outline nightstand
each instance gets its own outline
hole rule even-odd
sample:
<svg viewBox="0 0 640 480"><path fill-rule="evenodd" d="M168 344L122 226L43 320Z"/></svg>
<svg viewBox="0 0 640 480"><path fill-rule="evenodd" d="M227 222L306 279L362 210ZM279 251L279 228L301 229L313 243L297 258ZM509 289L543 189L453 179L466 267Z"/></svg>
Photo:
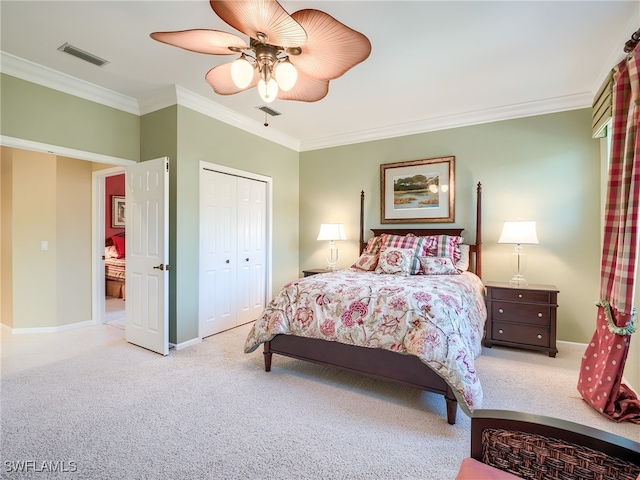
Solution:
<svg viewBox="0 0 640 480"><path fill-rule="evenodd" d="M558 351L556 347L556 317L558 289L552 285L530 285L522 287L515 287L508 283L486 282L487 319L484 345L490 349L493 345L498 345L545 351L551 357L555 357Z"/></svg>
<svg viewBox="0 0 640 480"><path fill-rule="evenodd" d="M304 277L307 277L318 274L326 273L331 272L325 268L321 268L319 269L311 269L303 270L303 273Z"/></svg>

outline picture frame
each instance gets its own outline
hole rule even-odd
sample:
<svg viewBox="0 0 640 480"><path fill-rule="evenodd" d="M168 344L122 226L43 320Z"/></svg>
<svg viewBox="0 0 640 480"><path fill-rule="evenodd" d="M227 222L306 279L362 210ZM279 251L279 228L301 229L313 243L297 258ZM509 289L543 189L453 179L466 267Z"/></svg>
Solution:
<svg viewBox="0 0 640 480"><path fill-rule="evenodd" d="M455 156L450 156L385 164L380 165L381 189L380 193L381 209L381 224L400 223L453 223L455 219Z"/></svg>
<svg viewBox="0 0 640 480"><path fill-rule="evenodd" d="M126 212L125 207L125 196L120 196L112 195L112 209L111 213L112 215L111 228L125 228L125 216Z"/></svg>

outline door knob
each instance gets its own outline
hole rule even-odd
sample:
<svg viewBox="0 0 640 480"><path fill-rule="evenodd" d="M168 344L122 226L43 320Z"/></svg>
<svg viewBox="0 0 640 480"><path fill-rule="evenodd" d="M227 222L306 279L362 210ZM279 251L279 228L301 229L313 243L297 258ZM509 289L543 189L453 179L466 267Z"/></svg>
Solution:
<svg viewBox="0 0 640 480"><path fill-rule="evenodd" d="M159 264L161 265L155 266L152 268L154 269L164 270L164 264Z"/></svg>
<svg viewBox="0 0 640 480"><path fill-rule="evenodd" d="M246 258L245 261L248 262L249 262L249 258Z"/></svg>
<svg viewBox="0 0 640 480"><path fill-rule="evenodd" d="M230 262L230 261L228 258L225 263L229 264Z"/></svg>

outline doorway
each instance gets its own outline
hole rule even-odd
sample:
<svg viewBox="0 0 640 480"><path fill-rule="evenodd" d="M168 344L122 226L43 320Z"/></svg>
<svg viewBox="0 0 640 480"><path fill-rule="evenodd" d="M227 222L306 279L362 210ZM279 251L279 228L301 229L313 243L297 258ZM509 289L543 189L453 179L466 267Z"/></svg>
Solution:
<svg viewBox="0 0 640 480"><path fill-rule="evenodd" d="M94 197L93 246L93 271L94 285L93 316L95 324L107 324L125 330L125 303L126 299L124 278L125 272L125 256L126 252L118 247L124 243L126 232L122 217L118 218L117 210L124 201L125 195L125 167L114 167L93 172Z"/></svg>

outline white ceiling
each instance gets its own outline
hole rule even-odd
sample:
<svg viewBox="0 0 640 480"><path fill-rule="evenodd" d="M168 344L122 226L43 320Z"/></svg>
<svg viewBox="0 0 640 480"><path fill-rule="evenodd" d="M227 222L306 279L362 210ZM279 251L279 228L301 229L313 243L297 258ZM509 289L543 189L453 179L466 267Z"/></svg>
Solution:
<svg viewBox="0 0 640 480"><path fill-rule="evenodd" d="M168 89L191 93L256 129L293 140L301 150L521 116L586 107L609 69L623 57L623 44L640 25L640 3L636 1L360 1L281 1L282 6L290 13L307 7L322 10L371 39L371 57L331 83L328 96L316 103L277 101L269 105L283 115L269 118L270 126L263 128L264 114L254 107L263 105L255 89L232 96L217 96L203 78L209 69L234 57L196 54L150 40L150 32L203 28L239 33L219 19L205 0L161 1L0 1L0 5L1 27L0 48L6 73L6 58L26 60L144 103ZM111 62L100 68L56 50L66 42Z"/></svg>

